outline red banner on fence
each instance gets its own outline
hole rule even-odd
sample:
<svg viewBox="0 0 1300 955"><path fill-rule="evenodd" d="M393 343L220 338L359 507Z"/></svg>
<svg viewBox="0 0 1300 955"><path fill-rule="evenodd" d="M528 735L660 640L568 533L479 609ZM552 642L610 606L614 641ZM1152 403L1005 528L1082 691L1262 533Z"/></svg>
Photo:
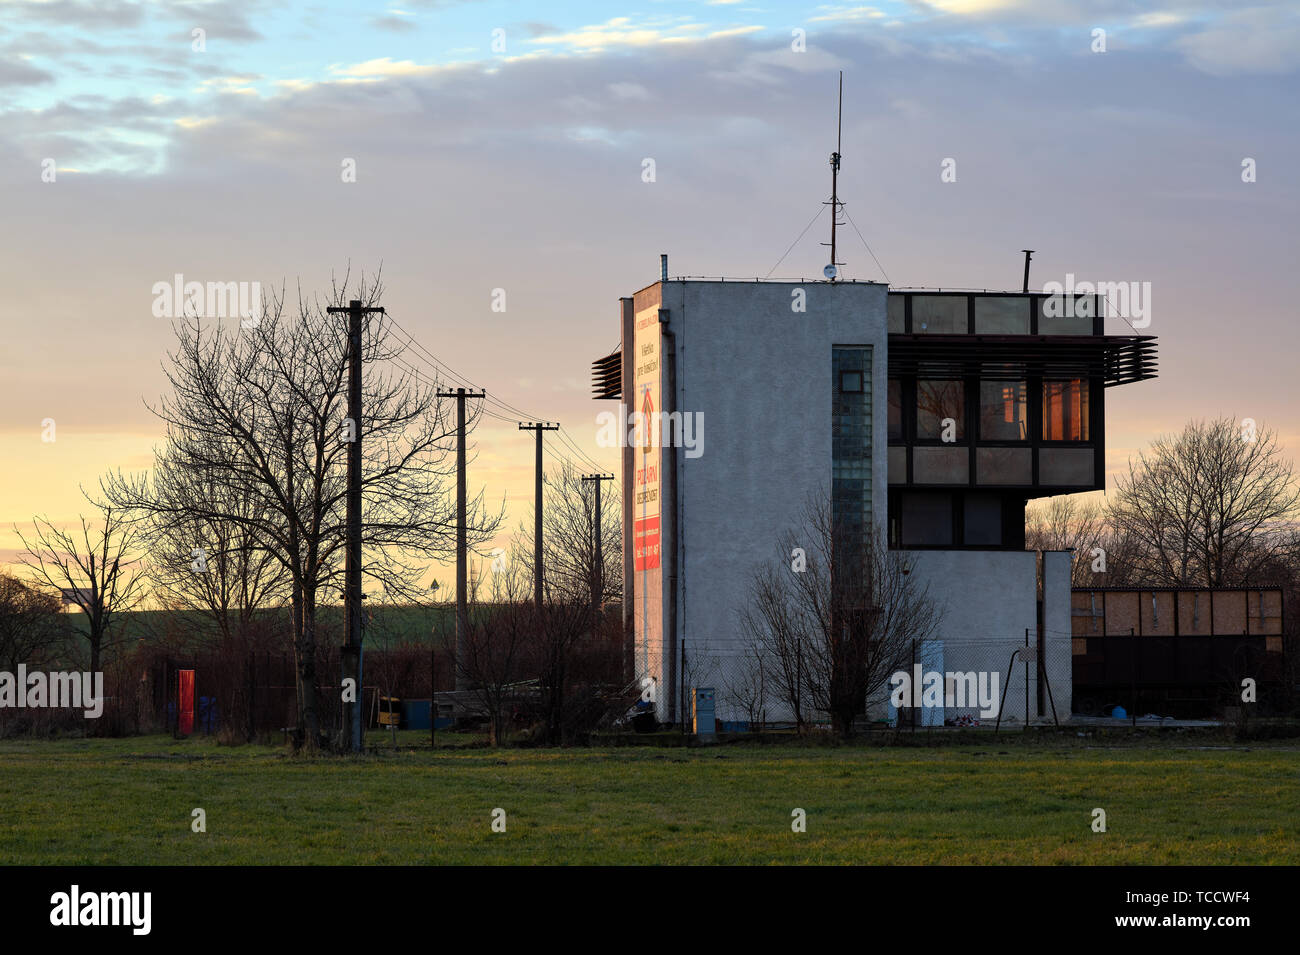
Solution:
<svg viewBox="0 0 1300 955"><path fill-rule="evenodd" d="M187 736L193 732L195 716L195 671L191 669L178 670L178 732Z"/></svg>

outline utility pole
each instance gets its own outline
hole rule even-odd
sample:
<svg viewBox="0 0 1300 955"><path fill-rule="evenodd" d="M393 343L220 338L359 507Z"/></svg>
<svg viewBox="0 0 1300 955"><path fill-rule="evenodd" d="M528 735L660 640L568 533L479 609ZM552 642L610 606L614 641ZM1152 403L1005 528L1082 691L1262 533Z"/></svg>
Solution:
<svg viewBox="0 0 1300 955"><path fill-rule="evenodd" d="M466 398L485 398L485 392L471 392L460 386L454 391L438 391L436 397L455 397L457 401L457 486L456 597L454 686L456 690L468 689L467 681L462 666L467 652L468 630L467 605L467 561L465 403Z"/></svg>
<svg viewBox="0 0 1300 955"><path fill-rule="evenodd" d="M348 314L348 358L349 372L348 395L348 419L351 424L347 463L345 577L344 599L347 637L341 653L342 675L344 682L351 678L354 695L353 701L343 703L343 738L352 752L362 752L362 621L361 548L362 526L361 504L362 468L361 429L362 413L362 326L365 315L385 313L382 307L364 307L360 300L350 300L348 307L328 307L328 314Z"/></svg>
<svg viewBox="0 0 1300 955"><path fill-rule="evenodd" d="M591 578L592 626L594 632L601 608L603 595L602 514L601 503L601 487L603 481L615 479L613 474L582 475L582 482L595 482L595 497L593 517L595 551Z"/></svg>
<svg viewBox="0 0 1300 955"><path fill-rule="evenodd" d="M535 552L534 556L535 602L539 614L543 606L543 557L542 553L543 537L542 517L543 509L542 487L543 483L543 432L559 430L559 425L545 422L525 424L521 422L518 430L533 430L536 434L535 521Z"/></svg>

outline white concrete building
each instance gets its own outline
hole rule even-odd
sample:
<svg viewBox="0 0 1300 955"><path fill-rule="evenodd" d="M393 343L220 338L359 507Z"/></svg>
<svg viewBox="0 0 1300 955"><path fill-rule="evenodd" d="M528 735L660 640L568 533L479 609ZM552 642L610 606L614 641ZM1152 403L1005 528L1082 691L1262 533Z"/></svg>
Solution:
<svg viewBox="0 0 1300 955"><path fill-rule="evenodd" d="M752 642L740 619L755 564L772 557L782 533L805 521L808 501L819 494L908 557L943 618L918 663L937 670L1007 670L1011 652L1027 639L1047 663L1050 703L1034 668L1017 662L1002 711L1004 719L1036 719L1070 715L1070 554L1024 551L1024 503L1030 498L1104 487L1104 387L1154 376L1154 344L1149 336L1103 336L1099 310L1063 320L1044 294L903 291L868 282L701 280L662 280L621 301L621 348L596 364L596 397L620 399L622 433L634 432L623 452L625 623L636 677L644 679L662 722L688 718L691 686L715 686L721 721L746 721L725 687L743 664ZM959 714L940 710L924 716L935 723ZM781 706L773 701L767 719L782 719Z"/></svg>

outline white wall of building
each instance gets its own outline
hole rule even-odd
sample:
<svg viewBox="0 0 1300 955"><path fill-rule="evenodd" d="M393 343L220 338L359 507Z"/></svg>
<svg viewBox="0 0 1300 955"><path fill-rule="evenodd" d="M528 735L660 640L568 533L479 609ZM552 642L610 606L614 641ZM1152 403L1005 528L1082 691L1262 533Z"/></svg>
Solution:
<svg viewBox="0 0 1300 955"><path fill-rule="evenodd" d="M835 346L872 346L873 518L883 535L887 514L887 287L870 283L799 283L668 281L637 294L647 305L656 291L666 312L665 390L670 350L677 385L664 408L695 415L700 456L690 457L681 449L664 456L662 631L642 630L640 598L636 606L638 648L652 641L663 672L652 674L664 690L657 701L660 719L670 718L667 699L682 683L674 665L684 638L688 656L687 683L718 688L721 719L744 719L743 713L725 712L726 682L739 676L750 644L738 615L748 601L750 577L757 566L775 558L782 534L806 525L805 508L811 498L831 493L832 351ZM919 576L943 611L939 634L945 670L996 671L1004 681L1010 655L1028 629L1034 645L1037 632L1035 553L1022 551L951 551L911 551ZM1059 716L1068 718L1071 680L1069 554L1046 554L1048 674ZM1023 664L1018 663L1008 688L1003 717L1024 721L1025 688ZM1029 688L1031 719L1036 718L1037 671L1031 670ZM671 625L674 585L669 554L677 554L675 628ZM669 513L675 483L678 539ZM767 718L776 720L781 706L772 700ZM806 311L791 309L800 289Z"/></svg>
<svg viewBox="0 0 1300 955"><path fill-rule="evenodd" d="M736 615L747 600L750 576L756 565L775 558L782 533L805 525L804 512L810 497L831 494L832 350L835 346L872 346L872 434L881 439L873 452L873 518L883 530L887 507L886 452L883 439L887 428L886 286L868 283L803 283L668 282L663 288L663 307L668 309L676 348L678 409L702 413L704 432L703 453L695 459L678 452L682 576L677 630L699 662L718 659L721 671L734 670L748 646ZM801 289L806 312L791 310Z"/></svg>
<svg viewBox="0 0 1300 955"><path fill-rule="evenodd" d="M944 671L997 671L1000 694L1005 685L1006 699L1002 709L1003 724L1024 725L1026 676L1024 663L1017 661L1007 682L1008 665L1013 651L1024 644L1027 629L1031 646L1037 646L1037 554L1032 551L921 550L907 552L915 563L913 573L941 615L936 638L941 645ZM1051 701L1055 703L1058 719L1069 718L1071 677L1069 553L1048 552L1044 556L1045 657L1051 693L1050 702L1045 689L1042 713L1037 706L1038 668L1031 663L1028 675L1030 720L1051 719ZM945 714L949 718L974 711L969 708Z"/></svg>

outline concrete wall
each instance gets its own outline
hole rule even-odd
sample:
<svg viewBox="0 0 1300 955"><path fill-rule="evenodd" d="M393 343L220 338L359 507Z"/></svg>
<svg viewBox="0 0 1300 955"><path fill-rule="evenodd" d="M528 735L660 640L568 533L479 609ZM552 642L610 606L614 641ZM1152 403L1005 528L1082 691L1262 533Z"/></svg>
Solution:
<svg viewBox="0 0 1300 955"><path fill-rule="evenodd" d="M1029 628L1032 644L1037 628L1036 554L1026 551L950 551L908 551L914 565L915 587L928 589L928 597L941 615L936 639L942 643L942 664L945 671L998 672L998 689L1001 694L1011 653L1024 642L1024 630ZM1024 665L1015 665L1003 709L1003 723L1011 719L1023 724L1025 694ZM1036 683L1031 672L1030 695L1032 717ZM948 717L974 712L970 707Z"/></svg>
<svg viewBox="0 0 1300 955"><path fill-rule="evenodd" d="M873 518L882 532L887 515L887 446L886 286L867 283L772 283L668 282L662 289L676 343L678 410L703 414L703 453L695 459L678 452L682 571L677 630L698 657L738 658L748 647L736 616L747 599L750 574L757 564L774 558L782 532L804 526L804 508L810 496L831 494L832 347L872 345ZM791 311L795 289L803 289L806 312Z"/></svg>
<svg viewBox="0 0 1300 955"><path fill-rule="evenodd" d="M1022 646L1027 628L1031 647L1037 645L1037 555L1031 551L926 551L907 552L916 565L912 573L941 614L936 640L942 644L943 670L998 672L999 694L1007 683L1002 716L1004 724L1023 725L1025 712L1025 664L1017 660L1007 681L1008 664L1013 651ZM1051 719L1053 703L1059 720L1069 719L1071 703L1072 661L1070 631L1070 554L1062 552L1044 553L1044 650L1050 697L1044 687L1042 709L1038 705L1038 675L1036 665L1030 664L1028 684L1030 720ZM969 707L944 714L947 718L975 712Z"/></svg>
<svg viewBox="0 0 1300 955"><path fill-rule="evenodd" d="M1049 704L1053 700L1058 719L1063 722L1070 716L1072 709L1073 666L1071 602L1072 598L1071 577L1072 554L1060 551L1043 553L1044 597L1044 629L1045 663L1051 694L1043 713L1044 718L1050 718L1052 710Z"/></svg>

